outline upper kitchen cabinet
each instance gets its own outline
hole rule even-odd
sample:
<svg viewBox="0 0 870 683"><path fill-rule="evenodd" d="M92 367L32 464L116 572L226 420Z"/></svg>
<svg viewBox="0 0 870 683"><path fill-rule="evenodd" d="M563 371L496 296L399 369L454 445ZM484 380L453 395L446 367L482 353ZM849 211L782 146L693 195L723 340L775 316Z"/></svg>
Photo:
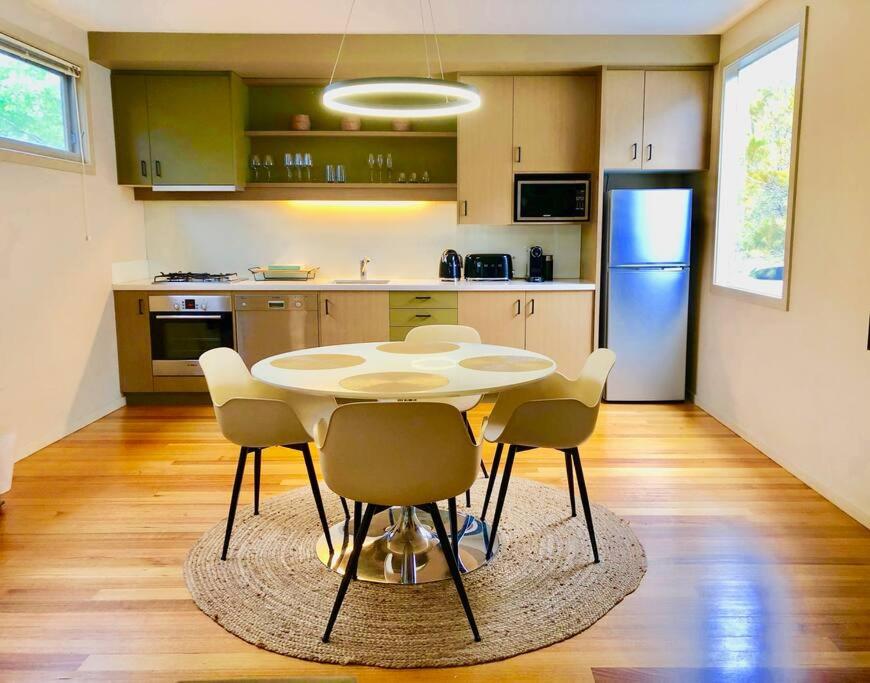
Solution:
<svg viewBox="0 0 870 683"><path fill-rule="evenodd" d="M590 171L596 168L597 148L597 78L592 75L577 76L518 76L514 78L513 122L514 170L518 172L565 172Z"/></svg>
<svg viewBox="0 0 870 683"><path fill-rule="evenodd" d="M709 138L710 71L704 70L615 70L606 72L603 91L604 117L603 164L606 170L705 170L708 165L707 155Z"/></svg>
<svg viewBox="0 0 870 683"><path fill-rule="evenodd" d="M245 87L237 75L226 73L192 74L143 74L113 73L113 99L119 183L160 187L183 186L228 189L245 186L247 140L245 134L246 102Z"/></svg>
<svg viewBox="0 0 870 683"><path fill-rule="evenodd" d="M512 119L514 79L510 76L467 76L460 80L478 88L484 104L477 110L460 116L458 122L457 169L459 224L475 224L506 225L512 223Z"/></svg>

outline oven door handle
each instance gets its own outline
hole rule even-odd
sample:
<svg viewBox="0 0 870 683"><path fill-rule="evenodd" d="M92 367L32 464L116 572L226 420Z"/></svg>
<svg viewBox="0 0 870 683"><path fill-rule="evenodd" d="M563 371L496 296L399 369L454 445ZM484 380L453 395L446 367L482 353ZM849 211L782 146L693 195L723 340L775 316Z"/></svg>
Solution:
<svg viewBox="0 0 870 683"><path fill-rule="evenodd" d="M218 320L223 317L220 315L210 315L188 314L170 314L168 315L155 315L155 319L184 320Z"/></svg>

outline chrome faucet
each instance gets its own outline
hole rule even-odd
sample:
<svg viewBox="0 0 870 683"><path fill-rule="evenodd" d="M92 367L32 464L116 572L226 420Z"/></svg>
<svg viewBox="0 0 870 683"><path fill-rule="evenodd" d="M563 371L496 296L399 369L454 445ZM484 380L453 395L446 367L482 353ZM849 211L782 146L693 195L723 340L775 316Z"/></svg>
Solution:
<svg viewBox="0 0 870 683"><path fill-rule="evenodd" d="M367 280L367 266L370 261L369 257L365 257L360 260L360 280Z"/></svg>

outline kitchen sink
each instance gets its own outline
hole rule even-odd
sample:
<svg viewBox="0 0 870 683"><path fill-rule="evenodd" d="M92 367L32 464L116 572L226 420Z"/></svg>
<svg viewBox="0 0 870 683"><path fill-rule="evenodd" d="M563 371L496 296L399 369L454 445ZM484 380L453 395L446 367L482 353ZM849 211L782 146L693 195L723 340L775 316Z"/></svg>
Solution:
<svg viewBox="0 0 870 683"><path fill-rule="evenodd" d="M388 279L336 279L332 280L333 284L386 284L391 281Z"/></svg>

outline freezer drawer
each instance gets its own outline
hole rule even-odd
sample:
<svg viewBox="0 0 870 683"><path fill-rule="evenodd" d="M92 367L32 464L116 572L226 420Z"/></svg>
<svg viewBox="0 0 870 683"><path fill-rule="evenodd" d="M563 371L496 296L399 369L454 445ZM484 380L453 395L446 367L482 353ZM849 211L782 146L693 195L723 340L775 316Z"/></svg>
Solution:
<svg viewBox="0 0 870 683"><path fill-rule="evenodd" d="M609 283L606 306L606 346L616 352L616 363L607 383L606 398L612 401L664 401L685 399L687 315L690 272L688 268L663 269L650 268L646 269L609 269L608 274Z"/></svg>
<svg viewBox="0 0 870 683"><path fill-rule="evenodd" d="M318 346L319 340L317 294L282 294L272 295L237 295L235 300L236 318L236 337L238 351L249 368L261 359L290 351Z"/></svg>

